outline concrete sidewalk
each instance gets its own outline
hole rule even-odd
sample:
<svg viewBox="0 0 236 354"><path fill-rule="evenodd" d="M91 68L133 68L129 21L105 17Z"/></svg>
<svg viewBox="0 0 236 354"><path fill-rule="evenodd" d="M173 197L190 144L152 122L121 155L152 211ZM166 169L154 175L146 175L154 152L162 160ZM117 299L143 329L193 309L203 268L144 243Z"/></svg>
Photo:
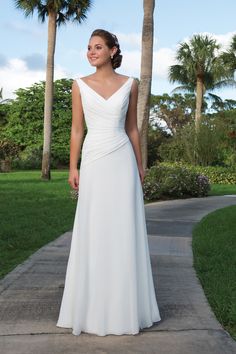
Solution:
<svg viewBox="0 0 236 354"><path fill-rule="evenodd" d="M208 304L192 264L191 234L193 226L205 215L214 210L230 205L236 205L236 197L225 196L223 197L214 197L168 201L149 204L145 206L148 231L148 238L151 256L153 274L157 296L157 300L161 315L162 321L136 335L126 335L120 336L112 335L101 337L91 334L83 333L79 336L72 335L71 330L56 327L63 288L71 238L71 232L67 232L54 241L39 250L5 277L0 283L0 354L37 354L110 353L117 353L196 354L231 354L236 353L236 343L217 321Z"/></svg>

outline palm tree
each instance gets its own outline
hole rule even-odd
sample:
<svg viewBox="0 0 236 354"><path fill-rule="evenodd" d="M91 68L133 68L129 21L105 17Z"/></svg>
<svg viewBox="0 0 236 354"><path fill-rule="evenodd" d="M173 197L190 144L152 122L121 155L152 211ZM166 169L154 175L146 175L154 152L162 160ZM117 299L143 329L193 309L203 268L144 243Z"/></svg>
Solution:
<svg viewBox="0 0 236 354"><path fill-rule="evenodd" d="M45 93L44 116L44 141L43 148L42 169L42 173L41 177L44 179L50 180L51 176L50 171L51 141L51 121L52 117L53 95L54 64L54 59L56 40L56 35L57 27L70 21L80 23L87 18L86 13L90 9L92 1L90 0L19 0L15 0L15 4L17 8L23 11L26 17L33 15L34 11L38 13L38 18L42 23L45 22L46 17L48 17L48 42L47 57L46 78Z"/></svg>
<svg viewBox="0 0 236 354"><path fill-rule="evenodd" d="M221 56L223 61L224 65L227 66L231 72L233 76L236 70L236 33L232 38L229 48L226 52L223 52Z"/></svg>
<svg viewBox="0 0 236 354"><path fill-rule="evenodd" d="M144 13L142 35L142 46L141 69L141 73L139 86L138 105L138 126L140 134L143 166L145 170L147 166L147 140L148 128L149 116L150 100L151 88L152 74L153 52L153 33L154 23L153 16L155 4L155 0L143 0L143 5Z"/></svg>
<svg viewBox="0 0 236 354"><path fill-rule="evenodd" d="M176 58L179 63L170 67L169 72L169 80L172 82L178 82L182 84L182 86L178 87L174 90L184 90L196 93L196 99L195 122L196 130L198 131L200 126L203 101L203 97L206 91L228 85L233 79L232 72L230 72L226 66L222 65L222 58L218 53L220 46L215 40L206 35L195 35L190 39L189 43L184 42L180 44L177 53Z"/></svg>

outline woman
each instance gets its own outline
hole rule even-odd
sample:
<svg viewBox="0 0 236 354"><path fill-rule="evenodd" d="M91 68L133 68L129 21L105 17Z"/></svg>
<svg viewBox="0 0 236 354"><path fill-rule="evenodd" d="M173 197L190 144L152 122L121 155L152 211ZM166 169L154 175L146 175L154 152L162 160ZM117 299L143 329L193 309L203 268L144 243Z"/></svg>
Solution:
<svg viewBox="0 0 236 354"><path fill-rule="evenodd" d="M79 193L73 229L70 253L67 267L64 291L57 326L71 328L74 335L78 335L82 332L91 333L101 336L109 335L137 334L141 328L150 327L153 323L161 320L155 294L147 238L142 186L145 174L142 164L139 135L137 127L137 106L138 84L133 78L118 74L114 71L121 65L122 56L116 36L107 31L99 29L93 32L89 41L87 56L91 65L96 68L96 72L88 76L74 80L72 87L72 117L69 182L70 186ZM84 120L88 131L83 143L80 172L77 167L84 131Z"/></svg>

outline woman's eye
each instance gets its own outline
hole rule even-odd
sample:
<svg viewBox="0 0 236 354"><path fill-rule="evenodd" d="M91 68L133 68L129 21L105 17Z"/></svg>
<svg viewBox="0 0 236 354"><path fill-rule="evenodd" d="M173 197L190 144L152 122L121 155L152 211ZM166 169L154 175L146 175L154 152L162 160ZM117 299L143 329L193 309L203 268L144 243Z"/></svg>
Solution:
<svg viewBox="0 0 236 354"><path fill-rule="evenodd" d="M95 48L93 49L99 50L103 49L102 48L102 46L98 45L100 46L95 46ZM91 46L90 48L89 46L87 50L90 51L92 50Z"/></svg>

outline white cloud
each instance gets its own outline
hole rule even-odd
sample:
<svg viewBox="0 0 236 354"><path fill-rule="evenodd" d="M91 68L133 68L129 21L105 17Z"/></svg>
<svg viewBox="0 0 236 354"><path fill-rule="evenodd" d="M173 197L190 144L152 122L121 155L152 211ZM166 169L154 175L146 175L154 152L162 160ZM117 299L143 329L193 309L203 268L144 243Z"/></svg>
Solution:
<svg viewBox="0 0 236 354"><path fill-rule="evenodd" d="M174 64L175 62L174 58L175 54L174 50L169 48L162 48L153 52L153 76L159 78L163 78L167 79L168 71L169 66ZM141 51L125 51L123 53L122 68L125 72L130 74L131 76L135 76L139 77L140 75L141 55Z"/></svg>
<svg viewBox="0 0 236 354"><path fill-rule="evenodd" d="M122 48L133 47L137 48L141 48L141 34L139 33L132 33L126 34L122 33L118 33L116 34L122 51Z"/></svg>
<svg viewBox="0 0 236 354"><path fill-rule="evenodd" d="M15 89L28 87L35 83L45 79L45 70L32 70L28 68L26 63L23 59L14 58L9 60L5 66L0 68L0 85L3 89L3 99L11 98L15 97L14 93ZM54 78L57 79L68 77L68 73L64 69L59 66L55 66Z"/></svg>
<svg viewBox="0 0 236 354"><path fill-rule="evenodd" d="M127 73L131 76L135 76L139 77L140 70L141 56L141 51L123 51L122 53L123 57L122 60L122 64L121 69L122 67L122 72Z"/></svg>
<svg viewBox="0 0 236 354"><path fill-rule="evenodd" d="M233 36L234 35L236 34L235 30L234 32L230 32L223 34L216 34L208 32L195 33L190 37L185 37L182 42L188 42L192 36L196 34L201 35L206 35L212 38L216 39L216 41L223 47L220 49L225 50L228 48L228 47L230 43Z"/></svg>
<svg viewBox="0 0 236 354"><path fill-rule="evenodd" d="M212 34L212 35L222 46L224 50L227 49L232 39L232 38L234 34L235 36L236 32L229 32L227 33L222 35L218 35Z"/></svg>
<svg viewBox="0 0 236 354"><path fill-rule="evenodd" d="M142 34L140 33L127 33L129 34L121 33L116 33L118 39L120 44L121 50L122 52L122 48L124 50L129 50L129 48L135 48L139 50L141 50L142 38ZM158 38L156 37L154 37L154 48L158 42Z"/></svg>
<svg viewBox="0 0 236 354"><path fill-rule="evenodd" d="M160 48L160 49L154 52L153 55L153 74L158 77L167 79L169 66L175 64L175 52L173 49L167 48Z"/></svg>

